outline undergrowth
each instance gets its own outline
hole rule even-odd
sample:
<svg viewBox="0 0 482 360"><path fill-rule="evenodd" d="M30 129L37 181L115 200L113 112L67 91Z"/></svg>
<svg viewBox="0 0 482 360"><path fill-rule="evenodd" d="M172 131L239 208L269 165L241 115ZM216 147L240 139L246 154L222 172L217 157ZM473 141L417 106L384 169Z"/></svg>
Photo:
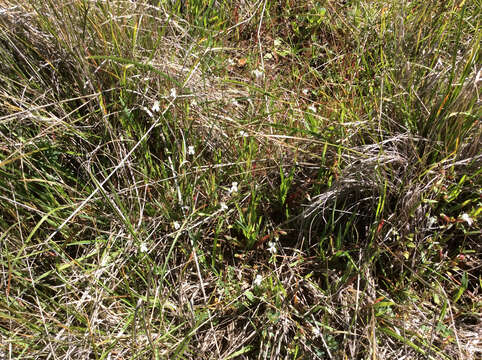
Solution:
<svg viewBox="0 0 482 360"><path fill-rule="evenodd" d="M476 1L339 1L245 0L236 2L205 0L71 1L3 0L0 9L0 359L178 359L476 359L482 357L480 216L481 212L480 93L480 3Z"/></svg>

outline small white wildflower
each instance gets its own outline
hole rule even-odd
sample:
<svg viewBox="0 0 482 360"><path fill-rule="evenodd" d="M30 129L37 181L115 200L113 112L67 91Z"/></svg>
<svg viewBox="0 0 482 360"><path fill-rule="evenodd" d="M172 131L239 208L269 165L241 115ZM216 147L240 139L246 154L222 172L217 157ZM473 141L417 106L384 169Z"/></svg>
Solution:
<svg viewBox="0 0 482 360"><path fill-rule="evenodd" d="M476 75L475 81L475 85L477 85L480 80L481 82L482 78L482 69L478 71Z"/></svg>
<svg viewBox="0 0 482 360"><path fill-rule="evenodd" d="M220 202L220 207L221 211L229 210L228 209L228 207L225 202Z"/></svg>
<svg viewBox="0 0 482 360"><path fill-rule="evenodd" d="M194 155L195 153L195 151L194 146L188 146L188 155Z"/></svg>
<svg viewBox="0 0 482 360"><path fill-rule="evenodd" d="M274 40L274 47L278 47L281 46L282 42L282 41L278 38Z"/></svg>
<svg viewBox="0 0 482 360"><path fill-rule="evenodd" d="M229 188L229 193L234 193L238 192L238 182L232 182L232 185L230 189Z"/></svg>
<svg viewBox="0 0 482 360"><path fill-rule="evenodd" d="M308 105L308 110L309 110L314 113L318 112L317 111L316 106L314 105L310 105L309 107Z"/></svg>
<svg viewBox="0 0 482 360"><path fill-rule="evenodd" d="M159 101L155 101L151 109L154 112L159 112L160 110L160 105Z"/></svg>
<svg viewBox="0 0 482 360"><path fill-rule="evenodd" d="M268 241L268 249L267 249L270 253L274 255L275 254L277 253L277 249L274 242L270 241L269 243Z"/></svg>
<svg viewBox="0 0 482 360"><path fill-rule="evenodd" d="M180 223L178 221L174 221L173 224L173 226L175 230L179 230L180 228Z"/></svg>
<svg viewBox="0 0 482 360"><path fill-rule="evenodd" d="M228 64L232 66L235 65L235 61L230 58L227 59Z"/></svg>
<svg viewBox="0 0 482 360"><path fill-rule="evenodd" d="M236 99L232 98L230 101L233 106L238 107L238 108L242 106Z"/></svg>
<svg viewBox="0 0 482 360"><path fill-rule="evenodd" d="M240 136L243 137L248 137L249 135L248 133L243 130L242 129L239 133Z"/></svg>
<svg viewBox="0 0 482 360"><path fill-rule="evenodd" d="M465 214L462 214L461 219L466 222L469 226L472 226L473 222L473 219L471 218L470 217L467 213L463 213Z"/></svg>
<svg viewBox="0 0 482 360"><path fill-rule="evenodd" d="M139 249L141 253L145 253L149 251L148 250L147 246L143 241L140 245Z"/></svg>
<svg viewBox="0 0 482 360"><path fill-rule="evenodd" d="M306 97L309 93L309 90L310 89L306 88L302 90L302 92Z"/></svg>
<svg viewBox="0 0 482 360"><path fill-rule="evenodd" d="M171 97L176 98L177 96L177 92L176 88L172 88L170 91L170 95Z"/></svg>
<svg viewBox="0 0 482 360"><path fill-rule="evenodd" d="M432 216L428 218L428 228L431 228L435 223L436 225L437 219L437 218L433 216Z"/></svg>
<svg viewBox="0 0 482 360"><path fill-rule="evenodd" d="M316 337L317 337L321 336L321 332L319 328L314 326L312 328L313 335Z"/></svg>
<svg viewBox="0 0 482 360"><path fill-rule="evenodd" d="M256 69L251 72L255 77L257 81L258 80L262 79L264 73L262 73L264 72L258 69Z"/></svg>
<svg viewBox="0 0 482 360"><path fill-rule="evenodd" d="M152 112L146 107L143 107L143 109L149 116L150 117L152 118L153 116Z"/></svg>
<svg viewBox="0 0 482 360"><path fill-rule="evenodd" d="M254 285L256 286L260 286L262 282L263 278L261 275L257 275L253 282Z"/></svg>

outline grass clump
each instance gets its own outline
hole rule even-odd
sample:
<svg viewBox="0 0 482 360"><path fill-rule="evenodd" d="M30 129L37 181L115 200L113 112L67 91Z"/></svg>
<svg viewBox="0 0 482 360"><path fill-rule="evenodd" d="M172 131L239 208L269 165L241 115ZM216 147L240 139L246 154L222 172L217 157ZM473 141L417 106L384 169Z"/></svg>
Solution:
<svg viewBox="0 0 482 360"><path fill-rule="evenodd" d="M0 357L10 358L299 359L473 359L480 358L481 265L480 224L480 6L474 1L240 1L86 1L57 2L4 0L0 5L0 333Z"/></svg>

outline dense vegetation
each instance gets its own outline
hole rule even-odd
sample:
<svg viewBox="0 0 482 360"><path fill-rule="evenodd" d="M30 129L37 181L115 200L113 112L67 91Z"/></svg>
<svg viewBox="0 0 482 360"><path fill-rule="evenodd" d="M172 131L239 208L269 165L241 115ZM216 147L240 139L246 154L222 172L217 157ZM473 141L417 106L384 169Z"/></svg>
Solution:
<svg viewBox="0 0 482 360"><path fill-rule="evenodd" d="M482 357L481 166L480 88L482 76L480 50L482 9L478 0L415 1L215 0L97 0L1 0L0 11L0 359L478 359Z"/></svg>

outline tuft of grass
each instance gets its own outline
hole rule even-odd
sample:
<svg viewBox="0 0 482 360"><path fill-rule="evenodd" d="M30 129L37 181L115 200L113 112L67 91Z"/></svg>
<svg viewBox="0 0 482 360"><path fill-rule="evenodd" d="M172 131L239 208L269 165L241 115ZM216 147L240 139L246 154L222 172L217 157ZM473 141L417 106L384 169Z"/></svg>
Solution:
<svg viewBox="0 0 482 360"><path fill-rule="evenodd" d="M478 359L482 354L479 340L481 324L480 163L480 5L475 1L287 1L245 0L237 2L204 0L180 1L27 1L4 0L0 8L0 358L271 359L393 359Z"/></svg>

